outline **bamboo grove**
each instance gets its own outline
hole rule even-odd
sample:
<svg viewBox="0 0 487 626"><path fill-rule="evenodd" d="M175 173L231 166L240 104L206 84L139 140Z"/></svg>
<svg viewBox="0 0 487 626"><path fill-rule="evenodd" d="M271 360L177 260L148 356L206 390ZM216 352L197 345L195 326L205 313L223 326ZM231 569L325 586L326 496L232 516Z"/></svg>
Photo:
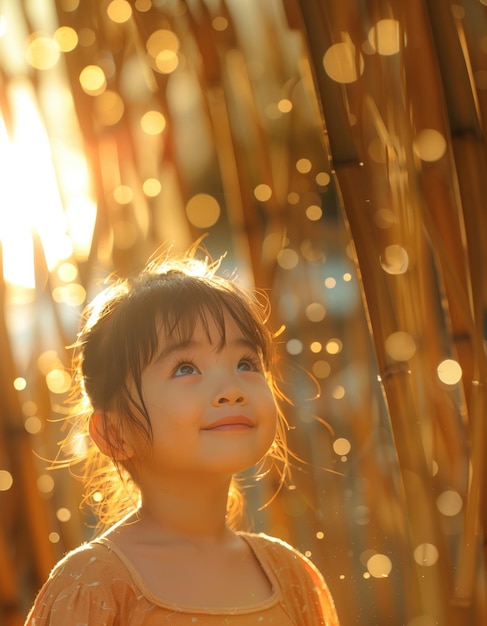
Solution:
<svg viewBox="0 0 487 626"><path fill-rule="evenodd" d="M487 3L482 0L265 0L43 0L39 2L1 0L0 5L0 235L2 246L0 352L0 625L18 625L53 564L67 550L90 538L90 512L78 509L84 495L75 470L51 470L62 437L70 384L70 351L83 305L96 293L106 273L130 274L163 245L181 252L200 237L224 270L267 292L280 347L282 387L287 398L293 477L278 491L278 477L271 473L246 491L254 528L287 539L314 560L329 582L343 625L461 626L487 622L485 454L487 450L486 401L487 219L486 215Z"/></svg>

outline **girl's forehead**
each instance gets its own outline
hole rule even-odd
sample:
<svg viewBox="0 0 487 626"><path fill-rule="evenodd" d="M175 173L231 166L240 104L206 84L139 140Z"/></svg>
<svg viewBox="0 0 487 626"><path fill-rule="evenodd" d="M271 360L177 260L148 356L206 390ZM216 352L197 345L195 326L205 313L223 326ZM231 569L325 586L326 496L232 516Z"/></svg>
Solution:
<svg viewBox="0 0 487 626"><path fill-rule="evenodd" d="M190 341L201 343L209 343L213 345L224 345L230 340L245 339L248 343L249 339L249 329L244 330L236 321L228 310L222 310L221 315L217 315L210 311L201 310L198 314L189 317L183 316L171 323L167 323L167 320L162 319L158 325L158 329L159 343L173 342L180 343L184 343Z"/></svg>

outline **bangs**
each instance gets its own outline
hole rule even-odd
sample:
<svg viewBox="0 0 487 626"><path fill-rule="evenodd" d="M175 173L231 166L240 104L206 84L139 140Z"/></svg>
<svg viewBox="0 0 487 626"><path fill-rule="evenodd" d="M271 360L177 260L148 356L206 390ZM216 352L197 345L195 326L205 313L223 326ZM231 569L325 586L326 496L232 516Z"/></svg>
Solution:
<svg viewBox="0 0 487 626"><path fill-rule="evenodd" d="M181 280L173 279L168 285L167 276L162 280L163 286L155 276L150 291L153 291L145 304L143 315L150 316L140 329L141 334L136 339L141 371L156 357L162 347L161 342L169 342L184 343L192 339L196 326L200 324L209 340L215 339L210 336L210 323L215 324L218 334L216 348L219 352L226 345L225 314L230 314L245 339L254 346L262 361L265 368L269 368L271 340L263 326L263 318L254 300L247 300L247 295L239 289L211 280L185 276Z"/></svg>
<svg viewBox="0 0 487 626"><path fill-rule="evenodd" d="M230 314L247 342L253 346L261 359L264 371L269 372L271 368L273 349L272 333L265 324L267 308L250 292L230 281L214 276L192 276L178 270L170 270L163 273L148 272L108 292L100 307L96 309L97 323L87 325L80 339L82 354L82 368L84 387L93 405L103 409L110 407L114 399L118 397L119 401L145 411L142 390L142 373L163 348L163 342L185 342L191 338L199 322L210 340L210 321L214 324L219 334L216 350L221 350L226 343L225 326L225 313ZM129 380L134 382L137 393L135 397L129 392Z"/></svg>

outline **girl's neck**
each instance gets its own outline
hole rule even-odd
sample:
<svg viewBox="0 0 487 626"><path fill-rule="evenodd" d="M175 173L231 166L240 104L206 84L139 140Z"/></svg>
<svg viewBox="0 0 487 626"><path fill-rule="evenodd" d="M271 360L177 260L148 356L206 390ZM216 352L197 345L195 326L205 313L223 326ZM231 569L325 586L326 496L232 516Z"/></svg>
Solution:
<svg viewBox="0 0 487 626"><path fill-rule="evenodd" d="M131 519L134 523L125 526L140 536L143 541L159 543L185 543L203 546L220 543L228 538L230 532L226 523L226 514L228 485L213 489L194 484L181 489L164 489L143 491L142 502L140 509Z"/></svg>

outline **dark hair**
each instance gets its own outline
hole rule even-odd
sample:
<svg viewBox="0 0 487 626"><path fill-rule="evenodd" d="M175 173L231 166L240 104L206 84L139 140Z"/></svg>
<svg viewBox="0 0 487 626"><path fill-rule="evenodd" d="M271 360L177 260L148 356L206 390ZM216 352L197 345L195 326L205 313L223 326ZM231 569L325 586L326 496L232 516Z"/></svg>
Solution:
<svg viewBox="0 0 487 626"><path fill-rule="evenodd" d="M148 447L152 442L152 428L142 391L141 376L145 368L157 354L161 328L165 338L181 341L189 340L198 322L209 333L209 320L215 323L219 333L220 348L226 344L224 314L230 314L243 334L255 347L261 359L268 382L277 400L281 398L271 373L275 357L273 335L267 325L269 310L268 300L265 295L242 287L233 280L216 276L220 263L196 259L194 250L181 260L166 257L152 261L140 274L132 278L116 280L96 297L84 312L84 322L74 349L76 407L73 411L74 427L69 438L88 435L89 421L94 409L101 412L102 419L109 420L108 414L116 416L116 430L122 439L125 428L136 429L143 435ZM140 495L132 472L120 461L116 460L116 442L109 443L112 454L105 456L97 448L88 436L82 459L85 463L86 498L94 509L103 528L113 523L137 508ZM285 441L286 422L280 413L277 436L268 456L284 465L283 477L287 469L287 453ZM229 522L235 526L241 515L243 499L234 479L229 494Z"/></svg>

